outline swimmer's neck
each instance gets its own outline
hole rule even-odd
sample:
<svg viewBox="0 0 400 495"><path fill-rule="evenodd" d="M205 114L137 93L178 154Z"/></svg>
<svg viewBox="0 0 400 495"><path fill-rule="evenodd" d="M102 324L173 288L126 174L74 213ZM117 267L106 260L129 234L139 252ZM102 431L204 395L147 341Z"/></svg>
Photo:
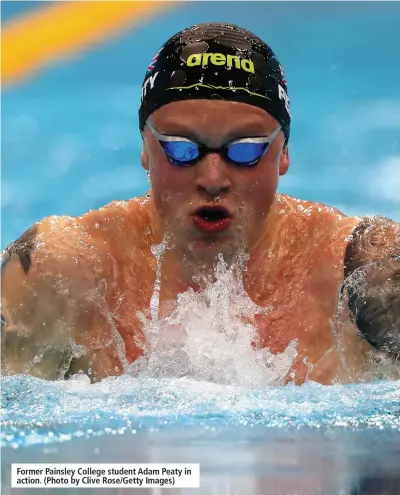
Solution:
<svg viewBox="0 0 400 495"><path fill-rule="evenodd" d="M177 294L185 292L190 289L196 292L202 291L217 281L222 273L229 272L235 280L241 279L245 270L247 257L245 255L239 256L232 260L225 261L222 257L221 261L217 259L212 263L208 262L206 263L198 261L195 263L182 263L182 258L177 256L175 252L166 252L162 264L162 291L168 299L175 299Z"/></svg>
<svg viewBox="0 0 400 495"><path fill-rule="evenodd" d="M198 293L217 281L216 269L221 266L221 262L217 255L212 258L201 258L186 260L182 254L173 249L166 248L161 255L161 297L170 300L174 300L178 294L191 289ZM278 195L277 195L265 220L260 236L254 240L251 249L242 251L230 256L223 256L223 265L226 270L230 270L235 278L244 278L245 281L261 275L260 270L269 272L266 264L273 263L273 256L269 256L268 252L272 253L276 245L276 234L281 215L279 215L280 208ZM154 234L155 243L162 241L161 222L153 204L152 206L153 228L159 231Z"/></svg>

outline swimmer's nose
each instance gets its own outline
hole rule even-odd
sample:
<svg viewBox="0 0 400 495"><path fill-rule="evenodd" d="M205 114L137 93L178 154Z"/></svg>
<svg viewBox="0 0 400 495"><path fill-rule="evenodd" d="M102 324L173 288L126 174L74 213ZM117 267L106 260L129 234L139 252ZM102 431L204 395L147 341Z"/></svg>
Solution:
<svg viewBox="0 0 400 495"><path fill-rule="evenodd" d="M228 192L231 187L231 183L228 174L229 173L227 165L218 153L209 153L197 164L197 176L196 181L197 189L201 192L206 192L208 195L215 196Z"/></svg>

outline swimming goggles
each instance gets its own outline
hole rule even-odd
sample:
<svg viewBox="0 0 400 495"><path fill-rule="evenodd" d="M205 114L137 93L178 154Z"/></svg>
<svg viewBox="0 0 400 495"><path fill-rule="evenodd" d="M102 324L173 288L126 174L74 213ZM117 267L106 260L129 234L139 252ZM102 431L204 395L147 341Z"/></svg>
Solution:
<svg viewBox="0 0 400 495"><path fill-rule="evenodd" d="M162 148L169 161L173 164L180 167L188 167L193 165L201 159L207 154L211 152L219 153L226 161L230 162L239 167L253 167L257 165L267 152L270 144L276 139L281 129L280 124L269 136L261 137L251 137L234 140L219 148L209 148L202 144L184 137L171 136L160 134L156 131L149 121L146 122L147 126Z"/></svg>

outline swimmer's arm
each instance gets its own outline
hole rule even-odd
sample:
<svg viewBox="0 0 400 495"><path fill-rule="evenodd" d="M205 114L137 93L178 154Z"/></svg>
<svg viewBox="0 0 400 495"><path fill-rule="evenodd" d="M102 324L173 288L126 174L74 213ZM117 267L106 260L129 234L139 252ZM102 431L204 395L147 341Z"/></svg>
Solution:
<svg viewBox="0 0 400 495"><path fill-rule="evenodd" d="M37 224L23 235L6 250L2 258L2 299L1 337L2 351L1 360L3 373L8 374L28 373L42 378L51 379L64 378L74 360L79 359L79 354L86 350L76 345L77 339L85 342L85 335L96 323L100 335L104 324L95 313L96 307L90 295L96 293L99 280L94 274L99 272L92 257L87 254L88 242L80 233L78 226L70 218L49 219Z"/></svg>
<svg viewBox="0 0 400 495"><path fill-rule="evenodd" d="M362 337L368 341L374 348L384 353L395 361L400 362L400 224L388 219L380 217L366 217L355 229L346 250L345 259L345 280L343 288L353 319L359 330Z"/></svg>

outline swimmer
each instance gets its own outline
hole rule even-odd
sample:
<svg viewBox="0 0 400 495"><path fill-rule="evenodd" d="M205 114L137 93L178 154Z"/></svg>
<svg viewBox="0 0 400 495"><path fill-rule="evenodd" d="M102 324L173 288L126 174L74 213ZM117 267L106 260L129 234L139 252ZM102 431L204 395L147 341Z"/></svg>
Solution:
<svg viewBox="0 0 400 495"><path fill-rule="evenodd" d="M232 267L239 253L246 253L243 275L244 290L255 304L269 309L254 322L259 337L255 345L269 348L273 354L281 353L296 339L298 353L287 379L301 385L307 378L327 385L341 380L341 359L331 324L342 297L346 353L360 368L367 355L378 353L395 362L400 360L400 225L383 217L348 217L331 207L278 194L278 180L289 170L290 106L284 71L270 47L254 34L231 24L209 23L188 28L167 40L147 69L142 88L139 116L143 144L141 163L148 173L151 186L147 196L126 201L118 201L78 217L52 216L36 224L4 251L2 271L2 370L8 374L28 373L47 379L67 378L81 371L95 380L120 374L143 354L147 342L139 314L149 315L158 266L153 246L165 244L160 273L158 318L165 318L178 295L188 290L201 291L212 279L219 258Z"/></svg>

